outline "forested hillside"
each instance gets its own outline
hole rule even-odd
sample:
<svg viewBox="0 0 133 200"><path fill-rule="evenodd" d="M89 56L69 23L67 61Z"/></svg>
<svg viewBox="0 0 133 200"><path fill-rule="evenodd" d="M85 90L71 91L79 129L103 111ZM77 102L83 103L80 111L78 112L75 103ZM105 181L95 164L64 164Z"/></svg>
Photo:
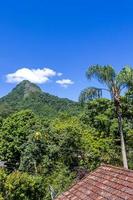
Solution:
<svg viewBox="0 0 133 200"><path fill-rule="evenodd" d="M113 99L102 98L98 93L98 97L93 99L94 91L94 87L92 92L87 94L91 94L91 98L87 101L79 103L76 103L67 99L61 99L41 91L39 87L27 81L23 81L11 93L0 99L0 111L1 115L0 124L0 160L5 162L5 167L0 168L0 200L38 200L51 200L51 195L55 197L67 188L74 182L84 177L85 174L93 170L102 163L111 164L117 166L123 166L123 161L121 151L121 139L119 131L118 117ZM121 104L122 120L122 125L126 148L128 164L129 169L133 169L133 101L132 99L133 91L131 87L127 93L120 98Z"/></svg>
<svg viewBox="0 0 133 200"><path fill-rule="evenodd" d="M30 109L36 114L37 114L42 117L52 118L58 115L59 112L63 112L67 111L67 113L74 114L80 111L81 109L79 103L77 103L68 99L59 98L59 97L51 95L42 91L41 90L38 86L26 80L27 81L23 81L19 84L6 96L0 99L0 116L5 117L16 111L19 111L25 109Z"/></svg>

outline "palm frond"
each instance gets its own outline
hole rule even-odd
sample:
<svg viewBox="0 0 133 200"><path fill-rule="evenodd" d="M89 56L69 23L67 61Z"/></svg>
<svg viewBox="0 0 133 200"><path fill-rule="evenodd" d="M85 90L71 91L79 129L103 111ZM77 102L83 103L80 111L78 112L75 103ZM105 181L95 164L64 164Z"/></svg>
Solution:
<svg viewBox="0 0 133 200"><path fill-rule="evenodd" d="M100 82L106 84L110 89L111 87L114 82L116 75L115 71L114 70L110 65L104 66L97 65L93 65L89 67L86 73L88 79L95 78Z"/></svg>
<svg viewBox="0 0 133 200"><path fill-rule="evenodd" d="M133 68L132 68L128 66L124 67L121 71L116 77L116 81L117 87L121 88L119 89L121 90L125 88L129 88L127 89L133 88Z"/></svg>
<svg viewBox="0 0 133 200"><path fill-rule="evenodd" d="M93 87L91 87L84 89L81 93L79 99L80 102L83 103L96 98L101 98L102 96L102 89Z"/></svg>

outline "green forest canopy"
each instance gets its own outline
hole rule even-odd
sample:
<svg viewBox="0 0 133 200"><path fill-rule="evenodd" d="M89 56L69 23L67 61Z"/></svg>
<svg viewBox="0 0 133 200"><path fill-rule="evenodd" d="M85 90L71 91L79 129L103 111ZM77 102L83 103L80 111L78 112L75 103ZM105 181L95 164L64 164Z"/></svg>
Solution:
<svg viewBox="0 0 133 200"><path fill-rule="evenodd" d="M58 195L68 187L75 180L82 178L84 174L89 172L97 167L102 163L113 164L111 165L122 166L122 161L120 147L120 138L118 134L118 128L117 117L114 111L114 105L112 101L104 98L95 99L88 102L83 106L77 103L64 99L60 99L51 95L42 93L39 88L32 84L26 81L17 86L8 96L4 97L0 100L1 115L0 122L0 160L6 161L6 169L0 169L0 200L14 200L18 199L23 200L34 200L38 199L43 200L51 200L50 188L53 188L55 194ZM133 94L131 89L122 99L123 130L126 143L129 169L133 169L133 113L133 102L127 96Z"/></svg>

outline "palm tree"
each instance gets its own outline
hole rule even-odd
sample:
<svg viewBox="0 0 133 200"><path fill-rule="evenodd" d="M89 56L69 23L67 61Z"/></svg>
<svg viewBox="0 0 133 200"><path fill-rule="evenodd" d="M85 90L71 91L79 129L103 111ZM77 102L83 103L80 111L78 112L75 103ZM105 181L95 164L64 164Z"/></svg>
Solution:
<svg viewBox="0 0 133 200"><path fill-rule="evenodd" d="M89 67L86 73L88 79L95 78L101 83L104 84L105 88L89 87L82 91L79 98L80 102L85 102L89 100L91 100L95 98L101 98L102 96L102 91L105 90L109 92L114 103L115 109L115 111L117 115L118 121L118 131L120 135L121 143L121 148L123 164L124 168L128 168L127 158L125 144L123 132L122 123L122 112L121 95L122 91L126 89L129 90L133 85L133 70L132 68L127 66L122 69L118 74L116 73L112 66L106 65L108 66L103 66L95 65Z"/></svg>

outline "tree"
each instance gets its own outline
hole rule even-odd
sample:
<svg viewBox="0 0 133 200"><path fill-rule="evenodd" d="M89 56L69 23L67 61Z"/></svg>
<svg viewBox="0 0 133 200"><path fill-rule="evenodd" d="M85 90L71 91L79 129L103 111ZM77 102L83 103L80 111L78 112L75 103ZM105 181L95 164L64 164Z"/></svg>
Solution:
<svg viewBox="0 0 133 200"><path fill-rule="evenodd" d="M88 79L95 78L102 84L103 84L107 87L103 88L91 87L87 88L81 92L80 98L79 98L81 102L85 102L89 100L91 100L95 98L99 98L102 97L102 91L105 90L109 92L114 103L115 109L116 114L118 119L118 131L120 135L121 141L121 148L122 154L123 166L126 168L128 168L127 158L125 144L123 131L122 122L122 113L121 94L124 89L130 90L133 86L133 70L132 68L127 66L127 67L124 68L117 74L114 69L110 66L109 65L105 66L95 65L89 67L86 73Z"/></svg>
<svg viewBox="0 0 133 200"><path fill-rule="evenodd" d="M17 171L10 173L7 177L5 182L4 187L6 191L5 198L5 200L17 200L15 199L24 200L42 200L45 195L45 185L43 180L42 177L38 176L29 175L28 173L24 173Z"/></svg>
<svg viewBox="0 0 133 200"><path fill-rule="evenodd" d="M4 197L6 193L4 186L7 175L6 171L4 169L0 168L0 200L4 200L3 196Z"/></svg>
<svg viewBox="0 0 133 200"><path fill-rule="evenodd" d="M46 193L45 200L51 200L51 195L55 196L55 197L62 193L64 191L71 185L73 180L75 176L74 176L75 174L68 169L64 164L60 163L58 163L55 167L55 168L52 173L52 174L48 176L47 175L45 179L46 187Z"/></svg>
<svg viewBox="0 0 133 200"><path fill-rule="evenodd" d="M35 131L41 130L42 125L40 120L38 118L33 112L29 110L24 110L26 111L21 111L14 114L10 116L4 120L2 126L0 130L0 160L5 161L8 169L11 170L18 169L20 162L20 157L24 150L24 144L28 141L29 137L29 135L34 134Z"/></svg>
<svg viewBox="0 0 133 200"><path fill-rule="evenodd" d="M27 172L31 172L35 174L37 174L39 170L39 166L41 169L41 164L43 156L45 152L46 145L45 144L44 135L43 135L39 132L35 132L35 133L30 135L28 141L25 143L24 144L23 148L24 150L21 155L19 170L21 170Z"/></svg>

